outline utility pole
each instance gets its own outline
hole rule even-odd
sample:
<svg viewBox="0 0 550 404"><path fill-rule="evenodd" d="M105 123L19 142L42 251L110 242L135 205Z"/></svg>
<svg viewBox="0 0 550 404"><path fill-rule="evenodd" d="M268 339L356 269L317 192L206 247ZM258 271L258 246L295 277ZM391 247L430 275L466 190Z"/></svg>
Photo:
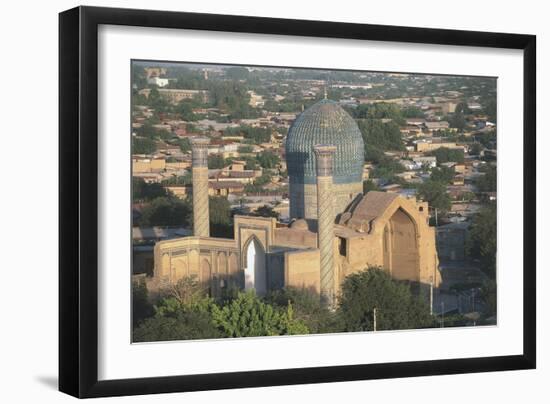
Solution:
<svg viewBox="0 0 550 404"><path fill-rule="evenodd" d="M433 315L433 277L430 277L430 315Z"/></svg>
<svg viewBox="0 0 550 404"><path fill-rule="evenodd" d="M433 208L435 209L435 227L438 227L438 212L437 208Z"/></svg>
<svg viewBox="0 0 550 404"><path fill-rule="evenodd" d="M444 301L442 301L441 304L441 328L444 328Z"/></svg>
<svg viewBox="0 0 550 404"><path fill-rule="evenodd" d="M377 331L377 308L374 308L373 311L374 320L373 323L373 330L376 331Z"/></svg>

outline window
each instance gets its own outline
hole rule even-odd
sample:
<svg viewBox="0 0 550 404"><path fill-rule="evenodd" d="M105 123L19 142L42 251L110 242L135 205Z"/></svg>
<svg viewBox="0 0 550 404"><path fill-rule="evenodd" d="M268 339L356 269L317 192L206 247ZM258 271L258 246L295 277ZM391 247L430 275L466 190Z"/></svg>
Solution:
<svg viewBox="0 0 550 404"><path fill-rule="evenodd" d="M346 256L347 244L347 239L343 238L339 238L339 254L344 257Z"/></svg>

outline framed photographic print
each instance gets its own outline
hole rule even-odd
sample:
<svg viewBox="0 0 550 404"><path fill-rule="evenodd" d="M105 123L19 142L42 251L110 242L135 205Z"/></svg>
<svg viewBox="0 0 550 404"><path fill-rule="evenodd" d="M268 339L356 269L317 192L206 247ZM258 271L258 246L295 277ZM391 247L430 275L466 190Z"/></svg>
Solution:
<svg viewBox="0 0 550 404"><path fill-rule="evenodd" d="M535 36L524 35L156 11L80 7L60 13L60 390L78 398L523 369L535 368Z"/></svg>

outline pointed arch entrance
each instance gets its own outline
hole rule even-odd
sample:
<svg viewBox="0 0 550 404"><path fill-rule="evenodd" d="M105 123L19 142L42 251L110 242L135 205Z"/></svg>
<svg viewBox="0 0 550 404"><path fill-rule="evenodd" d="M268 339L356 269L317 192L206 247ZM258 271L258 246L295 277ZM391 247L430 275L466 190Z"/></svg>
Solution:
<svg viewBox="0 0 550 404"><path fill-rule="evenodd" d="M263 247L256 237L252 236L245 245L244 252L244 282L245 290L255 289L257 295L262 296L266 294L267 290L267 284L266 261L265 251Z"/></svg>
<svg viewBox="0 0 550 404"><path fill-rule="evenodd" d="M383 239L383 266L390 271L391 275L396 279L402 280L419 281L420 276L419 269L419 254L416 224L408 214L400 207L391 217L386 224L384 228Z"/></svg>

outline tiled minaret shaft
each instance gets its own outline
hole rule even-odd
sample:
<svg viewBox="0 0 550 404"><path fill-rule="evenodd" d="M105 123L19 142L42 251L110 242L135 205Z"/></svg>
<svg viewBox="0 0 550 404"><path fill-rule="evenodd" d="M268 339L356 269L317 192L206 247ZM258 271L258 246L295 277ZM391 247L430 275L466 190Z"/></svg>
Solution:
<svg viewBox="0 0 550 404"><path fill-rule="evenodd" d="M209 208L208 185L208 150L209 138L194 138L191 140L192 150L192 186L193 208L193 227L195 236L205 237L209 237Z"/></svg>
<svg viewBox="0 0 550 404"><path fill-rule="evenodd" d="M329 307L333 307L335 303L334 255L333 247L334 237L334 219L335 221L333 202L334 196L332 192L333 182L333 163L336 147L331 145L315 145L314 149L316 160L316 167L317 205L318 235L318 246L320 253L320 286L321 296L323 300Z"/></svg>

